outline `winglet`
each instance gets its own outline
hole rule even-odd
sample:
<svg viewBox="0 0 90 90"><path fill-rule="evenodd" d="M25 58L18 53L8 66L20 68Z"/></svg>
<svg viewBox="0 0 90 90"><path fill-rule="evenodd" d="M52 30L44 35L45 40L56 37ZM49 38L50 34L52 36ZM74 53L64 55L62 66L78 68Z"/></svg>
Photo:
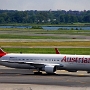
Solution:
<svg viewBox="0 0 90 90"><path fill-rule="evenodd" d="M55 48L56 54L60 54L60 53L57 48Z"/></svg>

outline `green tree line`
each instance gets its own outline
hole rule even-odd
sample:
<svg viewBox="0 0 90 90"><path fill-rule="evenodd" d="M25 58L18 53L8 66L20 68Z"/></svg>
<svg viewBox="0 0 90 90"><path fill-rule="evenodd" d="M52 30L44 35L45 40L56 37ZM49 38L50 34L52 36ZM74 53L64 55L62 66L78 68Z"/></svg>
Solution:
<svg viewBox="0 0 90 90"><path fill-rule="evenodd" d="M86 11L85 10L83 11L70 11L72 10L67 11L63 10L52 11L48 10L50 11L39 11L35 10L25 11L9 10L0 10L0 24L9 23L33 23L31 24L36 23L36 24L43 23L55 24L66 23L79 23L77 22L82 23L90 23L90 10Z"/></svg>

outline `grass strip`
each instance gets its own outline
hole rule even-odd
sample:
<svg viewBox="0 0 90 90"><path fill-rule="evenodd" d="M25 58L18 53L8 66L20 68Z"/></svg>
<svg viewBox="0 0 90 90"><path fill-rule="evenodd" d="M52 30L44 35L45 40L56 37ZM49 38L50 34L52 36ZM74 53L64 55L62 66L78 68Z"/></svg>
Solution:
<svg viewBox="0 0 90 90"><path fill-rule="evenodd" d="M60 37L48 36L42 36L44 35L40 36L35 36L23 35L19 35L7 34L1 34L0 37L0 39L62 39L64 37Z"/></svg>
<svg viewBox="0 0 90 90"><path fill-rule="evenodd" d="M90 47L90 41L67 41L65 42L0 42L0 46L31 46L29 47L38 46L63 46L61 47L66 46L79 46L86 47Z"/></svg>
<svg viewBox="0 0 90 90"><path fill-rule="evenodd" d="M4 51L11 53L21 53L19 52L26 53L36 53L49 54L55 54L55 49L53 48L3 48ZM82 55L90 55L90 48L58 48L61 54L76 54L79 55L77 54Z"/></svg>

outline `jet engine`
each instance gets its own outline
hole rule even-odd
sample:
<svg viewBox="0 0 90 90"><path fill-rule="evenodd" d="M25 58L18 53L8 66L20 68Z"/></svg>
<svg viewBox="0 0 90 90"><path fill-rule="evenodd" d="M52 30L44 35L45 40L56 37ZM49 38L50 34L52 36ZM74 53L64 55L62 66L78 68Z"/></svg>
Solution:
<svg viewBox="0 0 90 90"><path fill-rule="evenodd" d="M54 73L56 70L56 66L45 66L44 71L47 73Z"/></svg>

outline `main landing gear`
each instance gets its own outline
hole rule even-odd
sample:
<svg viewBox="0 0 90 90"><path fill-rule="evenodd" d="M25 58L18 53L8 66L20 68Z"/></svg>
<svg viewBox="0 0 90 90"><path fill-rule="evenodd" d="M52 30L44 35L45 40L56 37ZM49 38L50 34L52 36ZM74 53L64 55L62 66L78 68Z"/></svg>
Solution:
<svg viewBox="0 0 90 90"><path fill-rule="evenodd" d="M42 75L42 71L41 73L39 68L38 67L37 72L34 72L35 75Z"/></svg>
<svg viewBox="0 0 90 90"><path fill-rule="evenodd" d="M42 72L34 72L35 75L42 75Z"/></svg>

